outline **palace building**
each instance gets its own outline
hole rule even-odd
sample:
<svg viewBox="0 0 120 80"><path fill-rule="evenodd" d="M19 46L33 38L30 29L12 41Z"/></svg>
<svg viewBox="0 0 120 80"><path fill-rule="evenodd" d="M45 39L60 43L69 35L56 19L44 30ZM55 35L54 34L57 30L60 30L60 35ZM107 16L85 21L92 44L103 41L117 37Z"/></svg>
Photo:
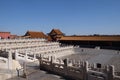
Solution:
<svg viewBox="0 0 120 80"><path fill-rule="evenodd" d="M47 38L47 37L43 32L31 31L27 31L24 36L24 37L33 38Z"/></svg>
<svg viewBox="0 0 120 80"><path fill-rule="evenodd" d="M105 35L107 36L65 36L61 37L59 41L60 41L60 43L71 45L78 45L82 47L91 47L100 46L102 48L109 48L120 49L120 36L112 36L114 35L109 36Z"/></svg>
<svg viewBox="0 0 120 80"><path fill-rule="evenodd" d="M58 29L52 29L50 33L48 33L48 34L52 40L53 41L57 41L63 36L65 35Z"/></svg>
<svg viewBox="0 0 120 80"><path fill-rule="evenodd" d="M75 36L76 35L72 36L64 36L63 32L58 29L53 29L49 34L50 38L51 36L52 41L58 41L63 44L70 45L85 47L93 47L91 48L98 46L101 48L114 49L120 49L120 35L89 35L81 36L83 35Z"/></svg>

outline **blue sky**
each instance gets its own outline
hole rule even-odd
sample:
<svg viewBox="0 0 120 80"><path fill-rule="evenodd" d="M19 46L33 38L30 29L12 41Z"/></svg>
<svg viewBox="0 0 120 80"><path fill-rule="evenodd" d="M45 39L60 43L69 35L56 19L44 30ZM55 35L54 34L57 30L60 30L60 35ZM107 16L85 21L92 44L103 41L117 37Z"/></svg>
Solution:
<svg viewBox="0 0 120 80"><path fill-rule="evenodd" d="M60 29L63 32L68 35L76 34L81 35L101 34L109 34L107 35L116 34L120 34L120 0L0 0L0 31L9 31L13 34L22 35L24 35L27 30L40 31L47 33L51 31L51 29L56 28Z"/></svg>

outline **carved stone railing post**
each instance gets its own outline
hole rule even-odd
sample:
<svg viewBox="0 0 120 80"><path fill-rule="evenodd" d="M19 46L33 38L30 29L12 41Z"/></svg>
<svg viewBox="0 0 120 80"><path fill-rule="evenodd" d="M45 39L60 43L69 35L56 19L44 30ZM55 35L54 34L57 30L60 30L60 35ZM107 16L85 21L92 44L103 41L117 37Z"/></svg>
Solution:
<svg viewBox="0 0 120 80"><path fill-rule="evenodd" d="M72 62L73 65L71 66L75 66L76 62L75 63L75 59L73 59Z"/></svg>
<svg viewBox="0 0 120 80"><path fill-rule="evenodd" d="M11 49L8 53L8 69L11 70L12 70L12 56Z"/></svg>
<svg viewBox="0 0 120 80"><path fill-rule="evenodd" d="M64 59L63 63L64 61L64 66L65 74L67 77L68 71L68 66L69 62L68 64L69 59L68 58Z"/></svg>
<svg viewBox="0 0 120 80"><path fill-rule="evenodd" d="M27 57L28 52L26 50L25 55L25 59L27 62L28 59L28 55Z"/></svg>
<svg viewBox="0 0 120 80"><path fill-rule="evenodd" d="M83 80L87 80L88 68L88 62L86 61L84 62L83 73Z"/></svg>
<svg viewBox="0 0 120 80"><path fill-rule="evenodd" d="M54 61L53 55L52 57L51 55L51 60L50 65L52 65Z"/></svg>
<svg viewBox="0 0 120 80"><path fill-rule="evenodd" d="M15 54L15 60L18 60L18 51L16 49Z"/></svg>
<svg viewBox="0 0 120 80"><path fill-rule="evenodd" d="M34 62L36 59L36 54L34 54Z"/></svg>
<svg viewBox="0 0 120 80"><path fill-rule="evenodd" d="M51 70L55 71L54 70L54 64L53 64L55 61L55 57L53 56L51 56L50 67L51 65Z"/></svg>
<svg viewBox="0 0 120 80"><path fill-rule="evenodd" d="M42 61L42 56L43 55L39 54L39 69L41 69Z"/></svg>
<svg viewBox="0 0 120 80"><path fill-rule="evenodd" d="M108 80L113 80L115 75L114 72L114 66L112 65L110 66L109 67L108 76Z"/></svg>
<svg viewBox="0 0 120 80"><path fill-rule="evenodd" d="M26 62L24 62L23 65L23 78L24 76L27 80L28 79L26 67Z"/></svg>

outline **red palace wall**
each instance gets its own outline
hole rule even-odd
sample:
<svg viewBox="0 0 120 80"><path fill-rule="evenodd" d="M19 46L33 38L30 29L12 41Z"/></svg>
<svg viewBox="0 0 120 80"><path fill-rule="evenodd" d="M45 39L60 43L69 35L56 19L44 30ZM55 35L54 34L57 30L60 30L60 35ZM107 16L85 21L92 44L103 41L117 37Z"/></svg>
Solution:
<svg viewBox="0 0 120 80"><path fill-rule="evenodd" d="M10 38L10 32L0 32L0 38L2 39L6 39Z"/></svg>

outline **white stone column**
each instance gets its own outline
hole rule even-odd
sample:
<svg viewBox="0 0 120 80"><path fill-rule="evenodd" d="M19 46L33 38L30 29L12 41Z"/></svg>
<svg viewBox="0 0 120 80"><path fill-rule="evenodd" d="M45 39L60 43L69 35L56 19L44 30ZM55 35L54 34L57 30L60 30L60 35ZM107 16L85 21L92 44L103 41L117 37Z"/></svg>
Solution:
<svg viewBox="0 0 120 80"><path fill-rule="evenodd" d="M12 70L12 54L10 50L8 53L8 69L11 70Z"/></svg>

